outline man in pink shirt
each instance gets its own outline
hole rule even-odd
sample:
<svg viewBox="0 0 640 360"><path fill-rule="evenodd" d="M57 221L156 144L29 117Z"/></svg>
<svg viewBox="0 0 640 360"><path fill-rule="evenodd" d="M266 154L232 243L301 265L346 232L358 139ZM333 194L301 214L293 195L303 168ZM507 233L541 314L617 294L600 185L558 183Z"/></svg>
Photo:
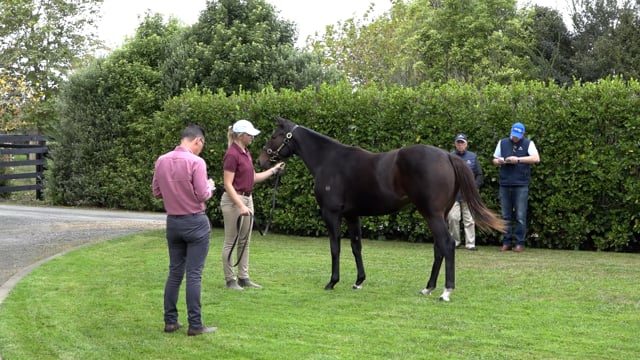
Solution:
<svg viewBox="0 0 640 360"><path fill-rule="evenodd" d="M180 145L173 150L159 157L156 162L152 184L154 198L163 198L164 208L167 213L166 232L169 256L169 272L164 289L164 331L168 333L174 332L183 326L178 320L177 301L182 280L186 272L186 299L189 327L187 334L192 336L215 331L218 328L204 326L201 317L201 285L202 273L209 248L211 226L205 212L206 206L204 202L210 199L215 188L213 180L207 179L206 162L199 157L205 142L203 129L196 125L191 125L183 130Z"/></svg>

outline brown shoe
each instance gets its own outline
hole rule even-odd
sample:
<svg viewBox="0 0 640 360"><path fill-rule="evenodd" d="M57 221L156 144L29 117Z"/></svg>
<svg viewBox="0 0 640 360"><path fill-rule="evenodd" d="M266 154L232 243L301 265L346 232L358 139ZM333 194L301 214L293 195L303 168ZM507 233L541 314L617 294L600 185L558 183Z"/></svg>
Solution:
<svg viewBox="0 0 640 360"><path fill-rule="evenodd" d="M517 245L514 250L514 252L518 252L519 253L524 251L524 246L518 245Z"/></svg>
<svg viewBox="0 0 640 360"><path fill-rule="evenodd" d="M500 251L510 251L511 249L511 247L507 245L503 245L500 249Z"/></svg>
<svg viewBox="0 0 640 360"><path fill-rule="evenodd" d="M201 326L203 327L195 328L189 328L188 332L187 333L188 336L194 336L202 334L207 333L215 332L217 329L217 327L211 327Z"/></svg>
<svg viewBox="0 0 640 360"><path fill-rule="evenodd" d="M183 324L182 324L178 322L177 323L169 324L165 324L164 332L168 333L172 333L183 327Z"/></svg>

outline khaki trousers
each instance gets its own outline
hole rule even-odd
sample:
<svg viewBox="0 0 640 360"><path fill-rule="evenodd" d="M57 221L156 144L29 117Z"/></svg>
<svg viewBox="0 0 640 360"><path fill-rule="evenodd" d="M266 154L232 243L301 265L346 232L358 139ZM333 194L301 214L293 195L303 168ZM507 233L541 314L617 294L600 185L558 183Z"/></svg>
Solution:
<svg viewBox="0 0 640 360"><path fill-rule="evenodd" d="M465 239L465 245L467 248L471 248L475 247L475 222L466 202L462 201L456 201L454 204L447 217L448 223L449 231L457 246L461 245L460 230L460 221L462 221L464 225Z"/></svg>
<svg viewBox="0 0 640 360"><path fill-rule="evenodd" d="M238 262L238 278L245 279L249 279L249 260L251 232L251 217L247 216L242 216L240 226L239 237L237 223L239 215L239 210L229 195L225 191L222 195L220 203L223 216L224 226L224 239L222 251L222 262L225 279L225 281L236 280L233 266L236 261ZM253 212L254 210L252 196L240 196L244 204ZM234 250L235 254L235 261L233 255L229 256ZM238 239L234 246L237 237Z"/></svg>

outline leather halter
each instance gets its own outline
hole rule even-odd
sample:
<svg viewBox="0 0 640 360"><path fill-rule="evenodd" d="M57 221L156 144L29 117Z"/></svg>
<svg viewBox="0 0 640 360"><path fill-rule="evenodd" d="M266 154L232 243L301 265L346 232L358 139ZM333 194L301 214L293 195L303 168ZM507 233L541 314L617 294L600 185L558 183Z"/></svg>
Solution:
<svg viewBox="0 0 640 360"><path fill-rule="evenodd" d="M285 137L283 141L280 145L275 151L270 148L265 147L264 149L266 153L269 157L269 161L272 162L276 162L281 159L280 152L285 146L288 146L293 136L293 133L298 127L297 123L290 131L285 134Z"/></svg>

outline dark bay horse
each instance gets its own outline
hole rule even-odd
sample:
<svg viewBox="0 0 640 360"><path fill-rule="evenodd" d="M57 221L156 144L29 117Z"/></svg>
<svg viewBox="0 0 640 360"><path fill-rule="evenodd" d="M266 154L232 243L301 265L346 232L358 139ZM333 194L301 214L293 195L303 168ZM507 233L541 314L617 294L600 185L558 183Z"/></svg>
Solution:
<svg viewBox="0 0 640 360"><path fill-rule="evenodd" d="M504 232L504 221L482 203L471 171L463 160L433 146L414 145L382 153L374 153L355 147L342 144L336 140L282 118L277 118L277 126L257 159L260 167L266 168L273 162L284 160L297 154L307 166L314 178L314 193L329 233L332 262L332 276L325 289L330 291L339 281L340 225L343 217L347 222L351 245L357 268L357 278L353 289L360 289L366 277L361 254L361 229L360 216L375 216L395 212L412 203L428 223L434 237L434 260L429 280L421 293L427 295L434 291L443 259L445 260L445 290L439 299L447 301L455 286L455 244L448 231L445 219L459 190L472 211L476 225L485 232L493 229Z"/></svg>

